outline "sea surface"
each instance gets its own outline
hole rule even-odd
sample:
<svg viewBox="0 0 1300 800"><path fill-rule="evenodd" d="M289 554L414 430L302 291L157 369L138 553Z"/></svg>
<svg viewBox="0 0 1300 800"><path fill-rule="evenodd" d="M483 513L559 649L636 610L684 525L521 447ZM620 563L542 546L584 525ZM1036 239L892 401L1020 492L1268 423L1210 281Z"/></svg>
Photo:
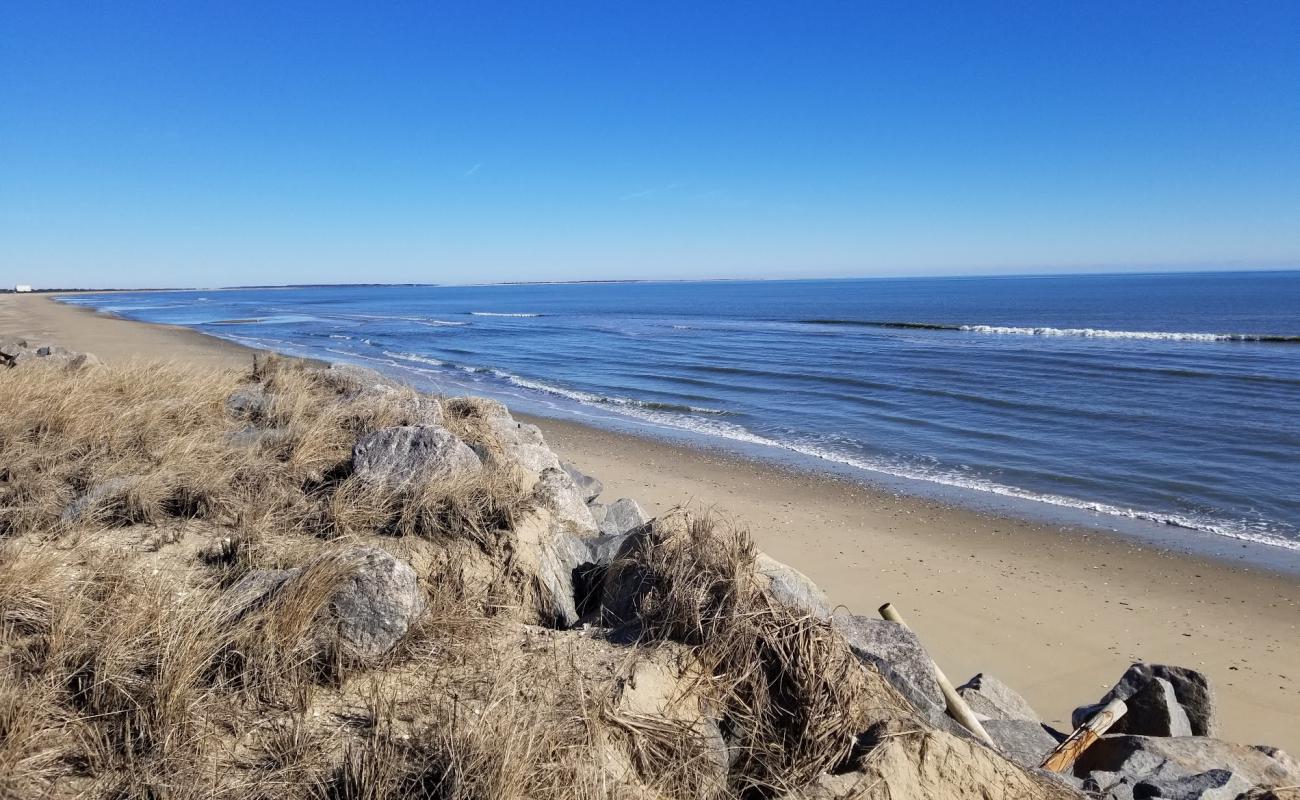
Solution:
<svg viewBox="0 0 1300 800"><path fill-rule="evenodd" d="M100 294L71 297L65 301L136 319L185 325L248 345L377 367L427 390L495 396L518 410L673 439L684 438L765 458L823 465L868 482L960 490L959 494L1084 513L1104 527L1124 518L1190 537L1227 537L1300 550L1300 272L1091 276L394 287L323 287Z"/></svg>

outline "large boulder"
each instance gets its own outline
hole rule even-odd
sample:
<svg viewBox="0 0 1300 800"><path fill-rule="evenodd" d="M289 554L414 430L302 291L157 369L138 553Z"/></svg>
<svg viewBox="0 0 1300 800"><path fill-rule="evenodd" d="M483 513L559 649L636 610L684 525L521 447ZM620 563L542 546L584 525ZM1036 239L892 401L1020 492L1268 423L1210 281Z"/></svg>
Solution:
<svg viewBox="0 0 1300 800"><path fill-rule="evenodd" d="M484 460L501 460L532 475L538 476L547 469L563 470L558 456L547 446L539 428L531 424L518 422L507 414L499 415L493 414L482 419L494 440L491 444L476 446L476 450Z"/></svg>
<svg viewBox="0 0 1300 800"><path fill-rule="evenodd" d="M1110 800L1146 800L1151 797L1160 800L1235 800L1250 786L1243 779L1225 770L1210 770L1202 773L1190 774L1173 767L1141 777L1112 772L1096 771L1084 780L1083 788L1090 796Z"/></svg>
<svg viewBox="0 0 1300 800"><path fill-rule="evenodd" d="M349 654L365 658L377 657L392 649L425 610L425 599L416 574L410 566L378 547L356 547L341 556L347 565L346 576L332 594L329 607L332 617L336 620L339 640Z"/></svg>
<svg viewBox="0 0 1300 800"><path fill-rule="evenodd" d="M354 446L352 461L353 473L365 481L397 486L443 478L468 475L478 472L482 466L479 458L469 447L448 431L436 426L419 425L384 428L365 435Z"/></svg>
<svg viewBox="0 0 1300 800"><path fill-rule="evenodd" d="M596 536L600 533L598 526L583 497L583 492L575 483L568 473L561 469L547 468L540 473L533 490L537 496L554 514L556 521L567 528L570 533L583 538Z"/></svg>
<svg viewBox="0 0 1300 800"><path fill-rule="evenodd" d="M1019 694L995 677L984 673L979 673L956 690L981 720L1018 720L1038 723L1041 719L1025 699Z"/></svg>
<svg viewBox="0 0 1300 800"><path fill-rule="evenodd" d="M26 353L30 349L28 343L25 339L17 338L5 338L0 340L0 364L7 366L11 365L22 355Z"/></svg>
<svg viewBox="0 0 1300 800"><path fill-rule="evenodd" d="M1155 735L1185 735L1178 733L1154 733L1160 730L1182 731L1181 718L1185 715L1191 736L1214 736L1217 729L1215 714L1215 695L1209 680L1204 674L1188 668L1156 664L1134 663L1117 682L1095 705L1079 707L1071 716L1076 725L1091 716L1097 708L1117 698L1129 702L1136 697L1137 713L1133 709L1116 723L1113 732L1146 733L1148 729ZM1163 685L1149 688L1154 679L1164 680L1172 691L1172 699Z"/></svg>
<svg viewBox="0 0 1300 800"><path fill-rule="evenodd" d="M939 718L946 719L946 705L935 675L934 665L918 638L911 630L893 622L869 617L838 613L833 618L834 626L845 639L853 652L859 659L876 667L881 673L923 717L935 724L942 724Z"/></svg>
<svg viewBox="0 0 1300 800"><path fill-rule="evenodd" d="M603 490L603 484L599 479L585 474L574 464L562 461L561 466L581 492L584 502L590 503L596 499Z"/></svg>
<svg viewBox="0 0 1300 800"><path fill-rule="evenodd" d="M649 521L649 517L634 499L621 498L610 504L591 502L587 505L603 536L617 536L634 530Z"/></svg>
<svg viewBox="0 0 1300 800"><path fill-rule="evenodd" d="M1024 767L1031 768L1039 766L1047 755L1057 746L1058 742L1040 722L1020 719L989 719L982 722L983 727L998 748L1007 758Z"/></svg>
<svg viewBox="0 0 1300 800"><path fill-rule="evenodd" d="M772 601L799 614L825 619L831 618L831 606L825 593L803 573L760 552L757 556L756 566L761 589Z"/></svg>
<svg viewBox="0 0 1300 800"><path fill-rule="evenodd" d="M272 403L271 398L260 384L255 384L241 387L234 392L227 398L226 405L227 411L237 419L244 419L253 422L260 422L269 416Z"/></svg>
<svg viewBox="0 0 1300 800"><path fill-rule="evenodd" d="M314 580L324 579L332 582L321 620L317 620L315 640L323 647L332 646L347 658L374 659L392 650L425 611L425 595L411 566L378 547L357 546L338 552L322 554L292 570L255 570L225 591L221 605L224 620L232 623L261 608L273 607L276 602L294 596L295 590Z"/></svg>
<svg viewBox="0 0 1300 800"><path fill-rule="evenodd" d="M539 507L517 522L513 528L514 546L514 565L533 581L537 596L535 600L540 620L556 627L569 627L577 623L580 618L574 584L575 572L588 561L590 553L583 541L573 533L569 525L548 508Z"/></svg>
<svg viewBox="0 0 1300 800"><path fill-rule="evenodd" d="M1075 764L1075 774L1084 778L1095 772L1118 773L1136 784L1144 783L1156 787L1179 782L1204 773L1227 772L1239 779L1236 784L1221 775L1221 786L1240 785L1237 794L1250 787L1270 788L1300 785L1300 766L1284 752L1229 743L1206 737L1152 737L1120 734L1104 736L1083 753ZM1165 797L1158 794L1147 794L1146 797Z"/></svg>

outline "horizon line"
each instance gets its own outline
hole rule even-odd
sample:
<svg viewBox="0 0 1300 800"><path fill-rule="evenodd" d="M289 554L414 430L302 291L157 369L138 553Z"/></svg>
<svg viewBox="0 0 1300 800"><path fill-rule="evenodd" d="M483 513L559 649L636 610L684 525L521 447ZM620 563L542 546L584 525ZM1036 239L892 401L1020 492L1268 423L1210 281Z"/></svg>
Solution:
<svg viewBox="0 0 1300 800"><path fill-rule="evenodd" d="M1276 267L1254 267L1245 269L1178 267L1165 269L1153 268L1126 270L1097 270L1073 272L1011 272L938 274L928 275L858 275L826 277L723 277L697 278L627 278L473 282L468 283L424 282L397 281L393 282L361 282L258 284L215 286L132 287L92 287L32 288L30 293L51 294L85 294L105 292L228 291L261 289L270 290L316 288L451 288L505 286L640 284L657 283L696 283L897 280L930 280L1107 277L1202 274L1244 274L1300 272L1300 265ZM0 293L15 294L14 288L0 288Z"/></svg>

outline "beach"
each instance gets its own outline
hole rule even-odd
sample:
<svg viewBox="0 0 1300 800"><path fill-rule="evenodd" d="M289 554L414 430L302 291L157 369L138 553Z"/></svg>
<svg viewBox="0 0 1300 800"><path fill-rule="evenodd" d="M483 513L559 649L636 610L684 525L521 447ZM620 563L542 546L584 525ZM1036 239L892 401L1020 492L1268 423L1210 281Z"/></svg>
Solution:
<svg viewBox="0 0 1300 800"><path fill-rule="evenodd" d="M761 549L809 575L838 604L867 615L887 601L900 608L948 676L956 683L986 671L1017 687L1049 724L1066 729L1072 707L1096 701L1134 660L1184 665L1206 672L1216 684L1224 738L1300 751L1300 689L1293 680L1300 665L1300 587L1295 577L1220 559L1163 551L1099 531L1072 529L976 512L819 475L549 419L535 418L553 449L605 483L605 497L633 497L652 514L682 503L709 510L748 529ZM251 350L188 329L122 320L59 304L47 296L0 296L0 337L15 336L94 353L109 363L135 358L176 360L218 366L248 364Z"/></svg>

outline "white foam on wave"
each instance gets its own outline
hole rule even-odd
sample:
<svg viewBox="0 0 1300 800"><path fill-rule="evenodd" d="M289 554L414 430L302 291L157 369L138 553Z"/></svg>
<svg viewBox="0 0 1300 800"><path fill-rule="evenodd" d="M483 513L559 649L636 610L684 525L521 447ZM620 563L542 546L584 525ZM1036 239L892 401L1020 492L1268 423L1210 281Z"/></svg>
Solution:
<svg viewBox="0 0 1300 800"><path fill-rule="evenodd" d="M1247 334L1227 334L1184 332L1142 331L1130 331L1084 328L1023 327L986 325L960 325L959 330L967 332L1000 335L1013 335L1051 337L1075 337L1142 340L1208 342L1243 341L1266 341L1275 337Z"/></svg>
<svg viewBox="0 0 1300 800"><path fill-rule="evenodd" d="M1039 493L970 476L851 456L813 444L785 441L755 433L739 425L721 420L666 413L649 409L621 408L619 412L657 425L790 452L851 467L863 471L997 495L1015 499L1201 531L1232 539L1300 551L1300 542L1219 522L1174 513L1156 512L1122 507L1102 502L1083 500L1061 495Z"/></svg>
<svg viewBox="0 0 1300 800"><path fill-rule="evenodd" d="M526 318L539 317L543 315L536 313L524 313L502 312L484 312L474 311L469 313L473 316L492 317L507 317Z"/></svg>
<svg viewBox="0 0 1300 800"><path fill-rule="evenodd" d="M433 327L456 327L469 325L469 322L461 321L449 321L434 319L410 319L417 324Z"/></svg>
<svg viewBox="0 0 1300 800"><path fill-rule="evenodd" d="M345 340L352 340L353 337L348 335L338 334L330 334L329 337L330 339Z"/></svg>
<svg viewBox="0 0 1300 800"><path fill-rule="evenodd" d="M434 366L444 366L445 362L432 358L413 353L384 351L384 355L394 358Z"/></svg>
<svg viewBox="0 0 1300 800"><path fill-rule="evenodd" d="M661 414L673 415L690 414L725 415L726 411L713 408L646 401L622 397L601 395L567 388L523 377L501 370L491 370L493 375L518 387L566 398L583 404L602 407L615 407L621 410L651 411ZM470 371L479 371L472 367Z"/></svg>

